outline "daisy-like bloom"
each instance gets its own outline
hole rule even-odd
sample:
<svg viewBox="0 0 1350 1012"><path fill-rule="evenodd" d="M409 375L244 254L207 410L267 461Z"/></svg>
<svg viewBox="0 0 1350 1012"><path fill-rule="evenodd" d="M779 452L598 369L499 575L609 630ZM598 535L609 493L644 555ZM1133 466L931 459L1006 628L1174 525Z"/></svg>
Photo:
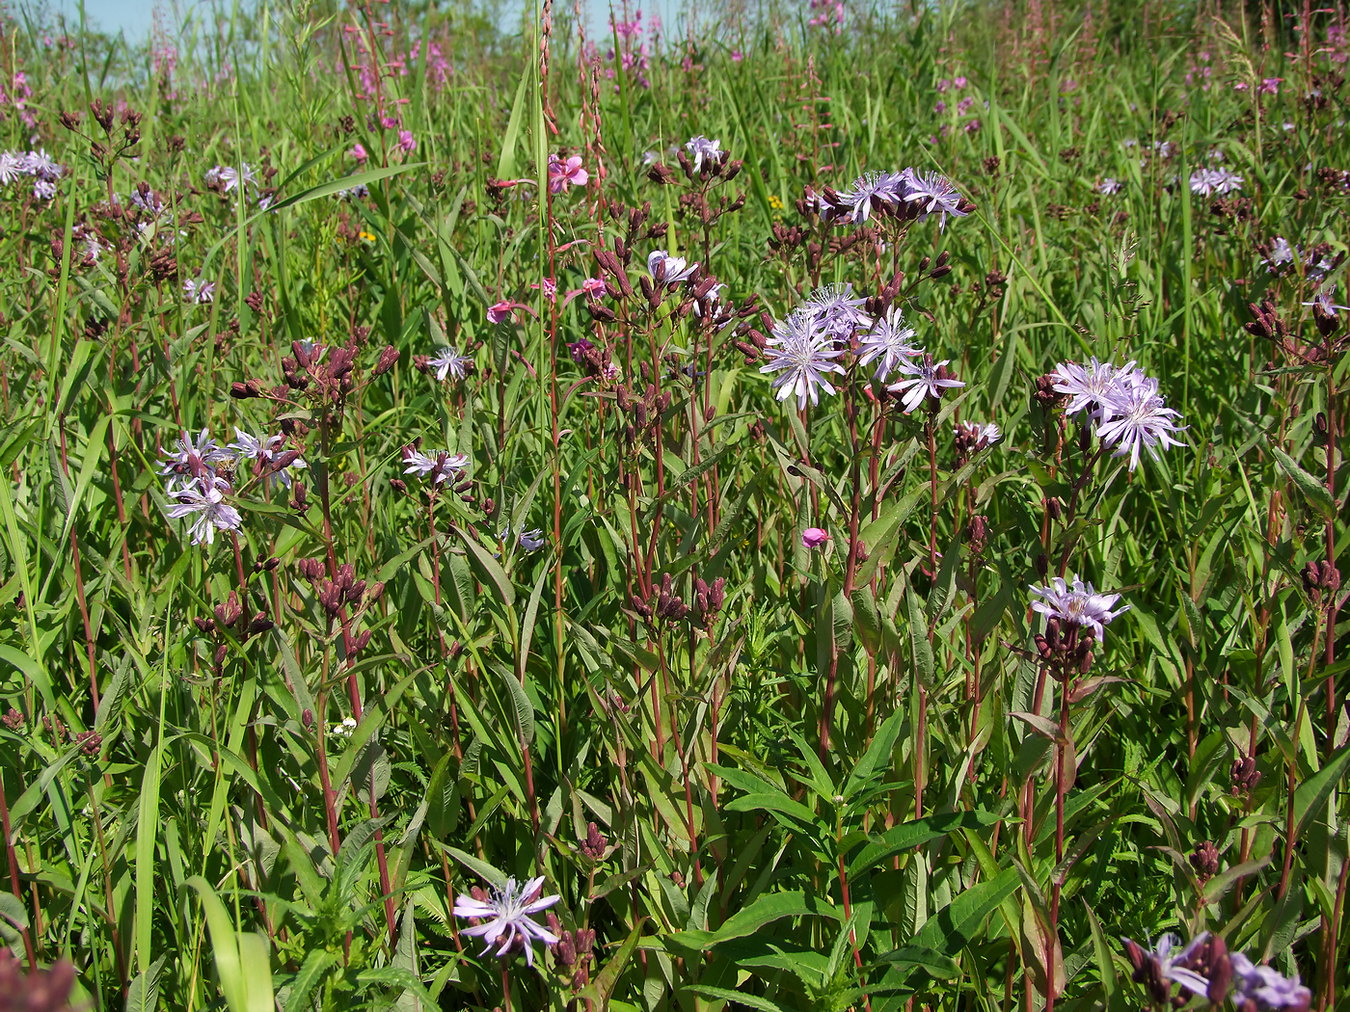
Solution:
<svg viewBox="0 0 1350 1012"><path fill-rule="evenodd" d="M1262 265L1266 267L1269 272L1274 272L1280 267L1292 264L1296 257L1296 252L1284 236L1276 236L1271 240L1269 256L1261 261Z"/></svg>
<svg viewBox="0 0 1350 1012"><path fill-rule="evenodd" d="M452 376L457 380L463 380L474 363L472 358L460 355L453 347L442 347L435 356L428 358L427 367L434 367L436 379L443 382L448 376Z"/></svg>
<svg viewBox="0 0 1350 1012"><path fill-rule="evenodd" d="M1070 416L1087 409L1091 418L1100 422L1109 418L1113 400L1126 388L1146 378L1132 360L1119 367L1098 361L1094 355L1087 366L1072 362L1060 362L1050 374L1056 381L1053 388L1056 392L1070 396L1064 412Z"/></svg>
<svg viewBox="0 0 1350 1012"><path fill-rule="evenodd" d="M53 181L59 179L63 171L62 166L58 163L43 149L27 152L25 160L26 171L42 180Z"/></svg>
<svg viewBox="0 0 1350 1012"><path fill-rule="evenodd" d="M873 377L879 382L883 382L898 369L900 363L919 354L918 349L911 343L916 331L904 323L901 308L892 306L883 317L872 320L871 327L860 333L858 364L865 367L874 361L878 362Z"/></svg>
<svg viewBox="0 0 1350 1012"><path fill-rule="evenodd" d="M1313 308L1315 313L1330 319L1335 319L1338 310L1345 311L1350 311L1350 307L1333 303L1337 286L1333 284L1322 289L1315 294L1312 301L1303 303L1300 305Z"/></svg>
<svg viewBox="0 0 1350 1012"><path fill-rule="evenodd" d="M533 966L532 942L537 940L547 945L557 944L559 937L530 917L558 903L560 896L542 896L544 877L539 876L520 885L513 876L483 901L464 894L457 898L453 911L456 917L477 919L482 922L462 930L462 934L483 939L485 943L484 954L500 941L495 955L503 957L517 944L524 949L527 964Z"/></svg>
<svg viewBox="0 0 1350 1012"><path fill-rule="evenodd" d="M402 452L404 462L407 466L403 474L414 474L424 479L431 479L434 485L458 479L469 462L469 457L465 454L451 454L447 451L434 451L429 454L422 453L409 446L404 448Z"/></svg>
<svg viewBox="0 0 1350 1012"><path fill-rule="evenodd" d="M944 230L947 216L964 217L970 212L961 208L961 197L950 180L936 172L919 172L907 168L902 174L904 187L903 200L908 203L916 203L920 210L920 219L934 213L940 216L939 228Z"/></svg>
<svg viewBox="0 0 1350 1012"><path fill-rule="evenodd" d="M550 155L547 168L548 184L548 191L556 195L562 193L570 186L584 186L589 178L589 174L582 166L582 160L580 156L573 155L563 159L556 155Z"/></svg>
<svg viewBox="0 0 1350 1012"><path fill-rule="evenodd" d="M1268 966L1253 964L1248 957L1240 953L1234 953L1231 958L1235 979L1235 988L1232 997L1237 1007L1247 1008L1250 1001L1257 1010L1290 1010L1294 1012L1307 1012L1311 1004L1312 996L1309 989L1302 985L1297 975L1290 979L1284 977Z"/></svg>
<svg viewBox="0 0 1350 1012"><path fill-rule="evenodd" d="M810 314L817 329L831 339L844 346L849 342L856 331L870 324L872 320L861 308L866 299L854 297L851 283L839 283L821 286L811 293L806 302L797 311Z"/></svg>
<svg viewBox="0 0 1350 1012"><path fill-rule="evenodd" d="M1119 193L1122 188L1122 183L1113 177L1106 177L1099 182L1096 187L1096 192L1103 195L1113 195Z"/></svg>
<svg viewBox="0 0 1350 1012"><path fill-rule="evenodd" d="M1031 586L1031 593L1044 599L1032 603L1033 610L1050 618L1091 632L1098 643L1104 643L1104 626L1131 607L1126 605L1113 611L1112 607L1120 598L1120 594L1098 594L1091 583L1085 583L1075 575L1069 583L1060 577L1053 578L1047 586Z"/></svg>
<svg viewBox="0 0 1350 1012"><path fill-rule="evenodd" d="M1138 466L1141 450L1146 449L1152 459L1157 459L1159 450L1187 444L1172 437L1185 428L1174 424L1180 413L1166 406L1164 398L1158 394L1158 382L1150 377L1142 376L1133 382L1122 386L1113 393L1104 407L1104 417L1098 421L1096 433L1104 444L1115 447L1114 456L1129 456L1131 472Z"/></svg>
<svg viewBox="0 0 1350 1012"><path fill-rule="evenodd" d="M1145 950L1130 938L1124 939L1127 956L1136 967L1135 980L1140 980L1145 967L1150 964L1153 972L1146 975L1166 985L1177 983L1192 995L1207 998L1210 981L1189 965L1202 955L1209 938L1209 932L1203 932L1184 947L1178 948L1180 940L1176 935L1168 933L1162 936L1153 950Z"/></svg>
<svg viewBox="0 0 1350 1012"><path fill-rule="evenodd" d="M962 421L955 424L956 441L959 447L964 446L970 452L977 452L987 448L1000 440L1002 435L999 425L993 423L979 424Z"/></svg>
<svg viewBox="0 0 1350 1012"><path fill-rule="evenodd" d="M207 304L213 301L216 282L187 278L183 282L184 298L186 302L198 304Z"/></svg>
<svg viewBox="0 0 1350 1012"><path fill-rule="evenodd" d="M188 432L184 431L172 450L161 449L162 460L158 469L159 474L165 476L199 477L213 473L216 464L233 460L233 454L210 438L207 429L203 428L195 440Z"/></svg>
<svg viewBox="0 0 1350 1012"><path fill-rule="evenodd" d="M694 172L699 173L705 164L715 164L720 160L723 154L719 140L711 140L701 135L690 138L685 145L685 149L691 158Z"/></svg>
<svg viewBox="0 0 1350 1012"><path fill-rule="evenodd" d="M39 179L34 182L32 193L35 199L47 201L54 199L56 192L56 185L54 181L43 179Z"/></svg>
<svg viewBox="0 0 1350 1012"><path fill-rule="evenodd" d="M699 266L697 262L689 266L685 258L668 255L667 250L654 250L648 256L647 263L649 272L655 280L659 269L665 269L661 280L664 285L671 286L685 282L693 277Z"/></svg>
<svg viewBox="0 0 1350 1012"><path fill-rule="evenodd" d="M874 209L874 201L885 204L898 205L902 200L906 190L904 177L899 173L870 172L856 178L848 188L838 193L838 199L842 207L832 217L844 218L855 224L861 224L867 221Z"/></svg>
<svg viewBox="0 0 1350 1012"><path fill-rule="evenodd" d="M26 174L24 158L11 151L0 151L0 185L9 185Z"/></svg>
<svg viewBox="0 0 1350 1012"><path fill-rule="evenodd" d="M907 377L889 385L886 390L901 397L905 413L911 413L931 398L935 404L940 398L944 389L964 387L964 382L946 376L943 370L950 360L934 362L931 355L924 354L921 360L907 359L900 362L896 370Z"/></svg>
<svg viewBox="0 0 1350 1012"><path fill-rule="evenodd" d="M825 544L830 538L830 534L824 529L816 527L811 527L803 530L801 537L801 541L804 547L808 549L815 549Z"/></svg>
<svg viewBox="0 0 1350 1012"><path fill-rule="evenodd" d="M242 518L239 512L225 501L224 497L231 487L225 480L208 473L188 479L185 483L169 489L169 498L174 501L166 508L167 515L174 519L193 517L188 531L192 545L212 544L217 531L239 531L242 527Z"/></svg>
<svg viewBox="0 0 1350 1012"><path fill-rule="evenodd" d="M1193 172L1190 178L1190 188L1193 193L1201 196L1224 195L1241 189L1245 178L1222 168L1203 168Z"/></svg>
<svg viewBox="0 0 1350 1012"><path fill-rule="evenodd" d="M799 410L804 409L808 400L813 406L818 402L820 389L833 396L837 391L826 378L827 373L843 374L844 368L835 359L844 354L831 338L818 329L811 313L799 309L776 325L766 343L765 354L769 361L759 369L762 374L778 373L771 383L778 401L785 400L795 392Z"/></svg>
<svg viewBox="0 0 1350 1012"><path fill-rule="evenodd" d="M235 426L236 441L228 445L228 449L235 454L237 459L243 461L252 461L259 472L268 471L275 460L281 455L285 437L281 434L255 437ZM288 488L292 485L292 477L289 472L291 468L301 469L308 467L302 457L297 456L283 466L268 474L268 485L279 483Z"/></svg>

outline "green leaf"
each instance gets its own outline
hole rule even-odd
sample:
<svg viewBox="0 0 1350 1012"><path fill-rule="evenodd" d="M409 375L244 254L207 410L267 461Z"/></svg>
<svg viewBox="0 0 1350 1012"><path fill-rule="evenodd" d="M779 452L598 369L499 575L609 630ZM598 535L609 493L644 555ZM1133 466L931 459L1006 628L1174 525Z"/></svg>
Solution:
<svg viewBox="0 0 1350 1012"><path fill-rule="evenodd" d="M986 918L1018 888L1020 880L1017 869L1006 869L993 879L978 884L959 893L952 903L934 913L913 937L911 944L930 948L942 953L956 954L975 938Z"/></svg>
<svg viewBox="0 0 1350 1012"><path fill-rule="evenodd" d="M1280 467L1288 475L1304 494L1308 501L1325 519L1332 520L1336 519L1336 507L1323 482L1306 471L1291 457L1272 442L1267 446Z"/></svg>
<svg viewBox="0 0 1350 1012"><path fill-rule="evenodd" d="M694 953L710 949L720 943L754 934L769 923L788 917L826 916L839 921L839 913L833 906L815 896L798 891L772 893L761 896L726 920L719 928L713 931L682 931L665 936L662 940L668 947L686 953Z"/></svg>
<svg viewBox="0 0 1350 1012"><path fill-rule="evenodd" d="M940 814L900 824L878 835L869 838L860 851L848 863L850 877L870 869L891 856L908 851L939 838L961 830L982 828L999 822L999 815L981 810L973 810Z"/></svg>

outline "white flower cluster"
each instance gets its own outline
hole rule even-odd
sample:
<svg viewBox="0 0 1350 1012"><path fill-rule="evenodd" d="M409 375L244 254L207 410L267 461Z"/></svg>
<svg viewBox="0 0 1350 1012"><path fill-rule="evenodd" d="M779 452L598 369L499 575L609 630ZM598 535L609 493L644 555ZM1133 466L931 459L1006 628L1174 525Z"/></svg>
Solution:
<svg viewBox="0 0 1350 1012"><path fill-rule="evenodd" d="M269 485L280 483L288 487L291 483L290 469L308 466L296 451L283 451L284 437L280 435L256 437L236 428L237 441L224 447L214 441L205 428L195 437L185 431L172 449L162 449L158 473L167 479L167 494L171 501L165 512L172 519L191 518L188 531L191 544L212 544L217 531L233 532L242 529L242 515L227 499L233 492L233 483L242 467L250 465L255 475L265 476Z"/></svg>
<svg viewBox="0 0 1350 1012"><path fill-rule="evenodd" d="M1131 361L1120 367L1099 362L1094 356L1087 365L1070 362L1059 363L1050 375L1054 379L1053 390L1070 398L1064 410L1069 416L1086 411L1097 436L1104 444L1113 448L1113 456L1130 456L1130 470L1138 466L1142 450L1147 450L1152 459L1157 459L1159 450L1186 444L1174 438L1174 434L1185 429L1174 422L1180 413L1167 407L1157 380L1146 375Z"/></svg>
<svg viewBox="0 0 1350 1012"><path fill-rule="evenodd" d="M56 183L65 170L43 148L26 152L0 151L0 186L9 186L22 179L32 179L32 195L36 199L50 202L56 195Z"/></svg>

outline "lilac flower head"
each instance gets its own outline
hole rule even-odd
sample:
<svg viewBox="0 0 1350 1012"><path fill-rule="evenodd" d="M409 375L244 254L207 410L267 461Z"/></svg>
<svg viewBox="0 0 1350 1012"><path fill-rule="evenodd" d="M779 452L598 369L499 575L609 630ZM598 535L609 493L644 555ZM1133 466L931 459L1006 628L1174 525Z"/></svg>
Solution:
<svg viewBox="0 0 1350 1012"><path fill-rule="evenodd" d="M701 135L690 138L685 145L685 149L690 155L694 173L699 173L705 164L717 164L724 155L719 140L711 140Z"/></svg>
<svg viewBox="0 0 1350 1012"><path fill-rule="evenodd" d="M1146 378L1132 360L1119 367L1098 361L1094 355L1087 366L1072 362L1060 362L1049 375L1056 380L1053 387L1056 392L1067 395L1071 398L1065 408L1065 413L1070 416L1086 409L1093 420L1103 420L1110 416L1111 406L1124 389Z"/></svg>
<svg viewBox="0 0 1350 1012"><path fill-rule="evenodd" d="M1297 1012L1307 1012L1311 1004L1312 996L1309 989L1302 985L1297 975L1291 979L1287 979L1268 966L1254 964L1242 953L1234 953L1231 958L1236 981L1233 997L1235 1004L1242 1008L1246 1002L1254 1003L1254 1007L1262 1012L1269 1010L1293 1010Z"/></svg>
<svg viewBox="0 0 1350 1012"><path fill-rule="evenodd" d="M905 413L910 414L930 399L936 404L945 389L964 387L964 383L945 374L943 367L947 365L949 360L944 360L935 363L931 355L924 354L920 360L906 359L899 363L898 371L907 377L888 386L888 391L901 397Z"/></svg>
<svg viewBox="0 0 1350 1012"><path fill-rule="evenodd" d="M647 264L649 271L655 279L659 268L664 267L663 284L670 286L685 282L692 278L699 267L698 263L689 266L685 258L668 255L667 250L653 250L648 256Z"/></svg>
<svg viewBox="0 0 1350 1012"><path fill-rule="evenodd" d="M435 376L438 381L444 381L448 376L452 376L457 380L463 380L474 363L472 358L460 355L453 347L441 347L436 355L427 359L427 366L435 369Z"/></svg>
<svg viewBox="0 0 1350 1012"><path fill-rule="evenodd" d="M1114 195L1120 192L1122 185L1120 181L1112 177L1105 177L1096 185L1096 192L1103 195Z"/></svg>
<svg viewBox="0 0 1350 1012"><path fill-rule="evenodd" d="M270 466L281 454L285 439L282 434L255 437L235 426L236 440L227 448L234 453L239 460L252 460L258 471L268 473L267 481L269 486L279 483L288 488L292 485L292 477L289 472L292 468L301 469L308 467L303 458L298 456L280 468L274 469Z"/></svg>
<svg viewBox="0 0 1350 1012"><path fill-rule="evenodd" d="M1096 433L1103 443L1115 447L1114 456L1130 456L1130 471L1137 469L1141 451L1146 449L1152 459L1157 459L1159 449L1187 445L1172 436L1185 428L1174 424L1180 413L1166 406L1164 398L1158 395L1158 381L1146 376L1135 382L1121 387L1112 394L1104 409L1104 416L1097 426Z"/></svg>
<svg viewBox="0 0 1350 1012"><path fill-rule="evenodd" d="M242 517L236 509L225 501L224 497L230 490L230 484L212 473L207 473L186 479L181 485L171 485L168 493L172 503L165 509L170 518L194 517L187 530L192 544L212 544L217 531L239 531L242 527Z"/></svg>
<svg viewBox="0 0 1350 1012"><path fill-rule="evenodd" d="M797 311L810 314L817 329L830 338L845 345L858 329L870 324L870 318L861 308L866 299L854 297L851 284L845 283L820 286Z"/></svg>
<svg viewBox="0 0 1350 1012"><path fill-rule="evenodd" d="M159 474L165 476L196 477L213 474L216 465L233 459L233 454L210 438L207 429L203 428L195 439L188 432L184 431L172 450L161 449L162 460L158 469Z"/></svg>
<svg viewBox="0 0 1350 1012"><path fill-rule="evenodd" d="M404 474L414 474L420 478L432 480L435 486L450 480L457 480L470 461L467 454L451 454L447 451L434 451L430 453L423 453L406 446L402 452L405 467Z"/></svg>
<svg viewBox="0 0 1350 1012"><path fill-rule="evenodd" d="M212 303L217 282L189 278L183 282L184 301L195 304L207 304Z"/></svg>
<svg viewBox="0 0 1350 1012"><path fill-rule="evenodd" d="M0 151L0 185L9 185L26 174L26 165L23 156L16 155L13 151Z"/></svg>
<svg viewBox="0 0 1350 1012"><path fill-rule="evenodd" d="M500 941L495 955L504 957L516 944L523 948L528 966L533 964L532 942L537 940L547 945L557 944L559 937L531 918L559 901L559 896L541 896L541 889L544 879L541 875L518 885L516 878L509 878L484 901L462 895L456 901L453 910L456 917L477 919L482 922L462 930L462 934L483 939L485 943L484 954Z"/></svg>
<svg viewBox="0 0 1350 1012"><path fill-rule="evenodd" d="M1293 264L1296 258L1296 252L1286 238L1282 236L1276 236L1271 240L1269 256L1261 261L1262 265L1266 267L1268 271L1273 273L1281 267Z"/></svg>
<svg viewBox="0 0 1350 1012"><path fill-rule="evenodd" d="M911 343L915 333L913 328L905 325L900 307L892 306L884 316L873 320L869 328L861 332L858 362L859 366L866 366L874 361L878 363L873 377L879 382L883 382L898 369L901 362L918 354L918 349Z"/></svg>
<svg viewBox="0 0 1350 1012"><path fill-rule="evenodd" d="M977 452L987 448L1000 440L1002 435L999 425L993 423L979 424L962 421L955 424L955 431L958 448L965 447L970 452Z"/></svg>
<svg viewBox="0 0 1350 1012"><path fill-rule="evenodd" d="M945 228L947 216L964 217L970 212L961 208L962 198L949 179L936 172L921 172L907 168L902 175L905 186L903 200L908 203L916 203L920 211L920 219L934 213L940 216L939 229Z"/></svg>
<svg viewBox="0 0 1350 1012"><path fill-rule="evenodd" d="M837 392L826 377L827 373L843 374L844 368L835 360L845 352L836 346L834 341L817 326L814 315L800 308L775 326L766 344L765 354L769 361L759 369L762 374L778 373L771 385L780 401L796 393L799 410L804 409L808 400L814 405L818 402L820 389L832 396Z"/></svg>
<svg viewBox="0 0 1350 1012"><path fill-rule="evenodd" d="M1126 605L1113 611L1112 607L1120 598L1120 594L1098 594L1091 583L1085 583L1076 576L1068 583L1061 577L1052 578L1047 586L1031 586L1031 593L1044 599L1032 603L1033 610L1049 618L1090 631L1098 643L1104 643L1104 626L1131 607ZM1164 936L1163 943L1170 947L1169 936Z"/></svg>
<svg viewBox="0 0 1350 1012"><path fill-rule="evenodd" d="M1192 995L1208 999L1211 982L1194 968L1197 964L1204 968L1209 932L1203 932L1184 947L1178 948L1180 939L1174 934L1163 934L1153 950L1145 950L1128 937L1124 939L1128 956L1135 967L1134 980L1151 984L1161 990L1150 996L1162 1003L1169 999L1172 984L1178 984Z"/></svg>
<svg viewBox="0 0 1350 1012"><path fill-rule="evenodd" d="M846 219L855 224L862 224L868 220L874 208L874 201L892 205L899 205L907 193L906 178L902 173L869 172L856 178L848 187L837 195L840 206L831 216Z"/></svg>
<svg viewBox="0 0 1350 1012"><path fill-rule="evenodd" d="M1222 168L1203 168L1193 172L1190 178L1190 188L1193 193L1201 196L1224 195L1241 189L1245 178Z"/></svg>
<svg viewBox="0 0 1350 1012"><path fill-rule="evenodd" d="M1319 313L1323 316L1332 319L1336 318L1337 310L1350 311L1350 307L1333 303L1337 286L1334 283L1319 290L1314 296L1312 301L1300 304L1314 309L1315 313Z"/></svg>

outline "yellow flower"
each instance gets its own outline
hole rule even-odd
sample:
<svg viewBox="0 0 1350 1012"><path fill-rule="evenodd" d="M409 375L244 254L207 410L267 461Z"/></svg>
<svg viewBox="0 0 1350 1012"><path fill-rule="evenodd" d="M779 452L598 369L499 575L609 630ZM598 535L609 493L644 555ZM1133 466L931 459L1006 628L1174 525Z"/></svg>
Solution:
<svg viewBox="0 0 1350 1012"><path fill-rule="evenodd" d="M376 236L369 232L363 230L358 233L358 239L363 242L370 243L374 243L376 240Z"/></svg>

